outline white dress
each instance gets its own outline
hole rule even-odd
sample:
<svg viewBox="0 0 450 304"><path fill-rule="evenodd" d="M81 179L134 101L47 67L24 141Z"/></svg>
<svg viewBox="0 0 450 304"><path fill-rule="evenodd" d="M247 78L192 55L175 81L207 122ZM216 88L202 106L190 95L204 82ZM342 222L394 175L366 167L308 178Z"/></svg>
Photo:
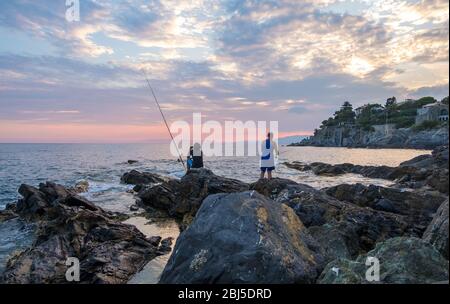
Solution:
<svg viewBox="0 0 450 304"><path fill-rule="evenodd" d="M275 167L276 161L275 154L278 150L278 148L275 142L273 141L268 140L264 140L261 145L261 149L260 166L262 168L271 168Z"/></svg>

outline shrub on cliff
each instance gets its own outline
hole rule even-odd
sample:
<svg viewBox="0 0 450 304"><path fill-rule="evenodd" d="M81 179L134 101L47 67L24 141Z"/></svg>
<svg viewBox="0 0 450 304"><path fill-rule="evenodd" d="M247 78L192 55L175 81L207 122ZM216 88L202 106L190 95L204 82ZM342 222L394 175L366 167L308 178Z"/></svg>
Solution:
<svg viewBox="0 0 450 304"><path fill-rule="evenodd" d="M439 127L441 123L439 121L435 121L427 120L428 121L423 121L423 122L417 125L414 125L413 128L414 131L421 131L433 129Z"/></svg>

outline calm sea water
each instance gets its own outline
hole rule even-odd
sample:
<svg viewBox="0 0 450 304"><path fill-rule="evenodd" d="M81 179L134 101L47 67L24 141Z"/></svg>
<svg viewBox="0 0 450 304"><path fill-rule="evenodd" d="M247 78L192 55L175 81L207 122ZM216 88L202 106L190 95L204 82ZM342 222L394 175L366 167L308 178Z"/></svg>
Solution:
<svg viewBox="0 0 450 304"><path fill-rule="evenodd" d="M157 173L178 178L184 174L183 168L170 153L168 145L156 144L113 144L109 145L81 144L0 144L0 210L8 203L16 201L18 197L17 190L21 183L25 183L36 186L40 183L48 180L72 187L76 182L84 180L89 182L89 192L83 195L105 209L130 214L129 207L136 200L128 191L132 186L120 184L120 178L122 174L132 169ZM365 165L383 165L396 166L401 162L429 152L421 150L380 150L305 147L281 147L280 162L289 161L301 161L307 163L318 161L335 164L344 162ZM31 246L34 239L34 226L16 219L0 223L0 274L4 268L6 262L15 251ZM254 182L259 176L259 162L257 157L216 157L205 158L204 165L215 173L222 176L239 179L246 182ZM389 181L365 178L358 175L348 174L337 178L316 176L310 172L301 172L278 165L275 176L287 178L319 188L344 183L356 183L388 185ZM175 221L149 221L145 218L133 216L126 222L135 226L148 236L155 235L177 238L179 232ZM129 281L133 283L157 283L170 255L163 255L151 261ZM138 160L138 163L131 165L127 163L129 159Z"/></svg>

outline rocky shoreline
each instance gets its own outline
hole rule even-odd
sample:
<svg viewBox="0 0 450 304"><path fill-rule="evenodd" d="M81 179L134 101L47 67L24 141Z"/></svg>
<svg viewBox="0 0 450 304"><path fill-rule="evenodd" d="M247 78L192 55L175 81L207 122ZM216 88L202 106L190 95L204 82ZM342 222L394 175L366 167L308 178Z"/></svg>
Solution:
<svg viewBox="0 0 450 304"><path fill-rule="evenodd" d="M46 184L40 184L38 188L26 185L20 186L19 191L23 198L16 203L8 205L5 210L0 212L0 220L5 221L16 217L28 223L33 223L36 227L34 241L31 247L17 253L8 260L5 271L0 277L0 283L28 284L33 283L67 283L66 276L67 267L66 262L71 256L79 259L80 269L80 282L85 283L126 283L130 277L144 267L147 262L156 257L170 251L168 240L161 240L158 236L146 238L136 227L122 223L121 215L103 210L82 197L75 191L56 184L47 182Z"/></svg>
<svg viewBox="0 0 450 304"><path fill-rule="evenodd" d="M368 283L365 277L367 257L377 257L381 263L380 283L429 283L448 282L448 163L449 157L448 146L437 148L430 156L421 156L403 163L397 167L376 167L347 165L285 163L288 167L302 171L311 169L315 174L336 176L349 173L391 180L394 185L387 187L344 184L323 189L317 189L285 179L277 178L249 183L218 176L206 169L194 169L180 179L172 179L147 172L129 171L122 176L122 182L133 185L136 198L136 209L142 208L148 217L171 217L179 221L181 233L160 279L160 283ZM36 224L36 239L31 247L11 257L1 278L3 283L65 283L66 259L71 256L79 257L83 283L125 283L149 261L157 256L170 251L170 243L157 237L147 238L133 226L122 223L120 215L105 211L78 195L77 191L47 182L38 188L22 185L19 190L23 198L0 212L0 221L6 221L16 217Z"/></svg>

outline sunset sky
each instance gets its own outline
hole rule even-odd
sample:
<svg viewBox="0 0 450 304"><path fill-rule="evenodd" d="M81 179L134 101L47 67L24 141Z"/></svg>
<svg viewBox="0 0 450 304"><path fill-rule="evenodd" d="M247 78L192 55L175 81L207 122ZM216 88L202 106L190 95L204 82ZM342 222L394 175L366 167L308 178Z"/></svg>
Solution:
<svg viewBox="0 0 450 304"><path fill-rule="evenodd" d="M326 0L308 1L278 0L274 1L200 0L187 1L175 0L146 1L80 0L80 22L66 21L66 0L14 0L0 2L0 142L144 142L168 139L160 115L150 95L141 70L145 68L169 121L182 120L191 121L193 112L201 112L205 120L279 120L279 131L284 135L309 134L346 100L357 106L370 102L384 103L387 97L396 96L398 100L432 95L440 100L449 93L449 0L414 1L368 0Z"/></svg>

